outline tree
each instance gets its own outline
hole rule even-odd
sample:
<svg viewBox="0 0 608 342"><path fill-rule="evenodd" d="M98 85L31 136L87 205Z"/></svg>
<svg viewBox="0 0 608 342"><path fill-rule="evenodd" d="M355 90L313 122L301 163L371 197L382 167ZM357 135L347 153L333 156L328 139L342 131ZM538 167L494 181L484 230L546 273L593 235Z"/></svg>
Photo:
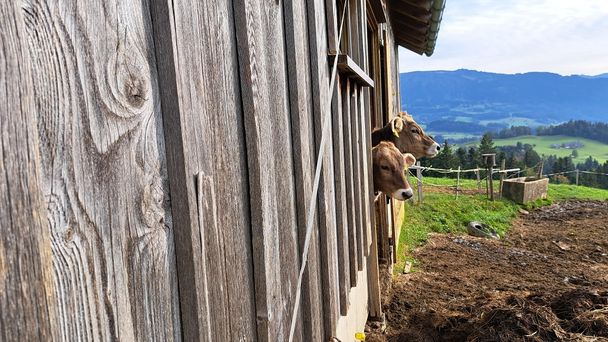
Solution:
<svg viewBox="0 0 608 342"><path fill-rule="evenodd" d="M579 154L577 150L575 149L574 149L571 154L572 158L578 158L579 156Z"/></svg>
<svg viewBox="0 0 608 342"><path fill-rule="evenodd" d="M452 150L451 145L446 140L441 149L439 154L433 159L432 158L432 163L433 167L445 169L456 168L458 167L458 159L454 154Z"/></svg>
<svg viewBox="0 0 608 342"><path fill-rule="evenodd" d="M463 167L466 168L468 164L467 156L467 152L465 148L463 147L459 147L456 151L455 153L458 161L458 164Z"/></svg>
<svg viewBox="0 0 608 342"><path fill-rule="evenodd" d="M481 163L480 158L480 154L476 146L471 146L468 151L467 156L467 162L466 167L469 168L475 168Z"/></svg>
<svg viewBox="0 0 608 342"><path fill-rule="evenodd" d="M533 167L540 163L541 159L541 158L538 154L533 148L532 146L528 145L526 145L526 149L524 155L524 166L527 167Z"/></svg>
<svg viewBox="0 0 608 342"><path fill-rule="evenodd" d="M493 142L492 137L490 133L485 133L482 137L480 143L479 150L481 154L496 153L496 149Z"/></svg>

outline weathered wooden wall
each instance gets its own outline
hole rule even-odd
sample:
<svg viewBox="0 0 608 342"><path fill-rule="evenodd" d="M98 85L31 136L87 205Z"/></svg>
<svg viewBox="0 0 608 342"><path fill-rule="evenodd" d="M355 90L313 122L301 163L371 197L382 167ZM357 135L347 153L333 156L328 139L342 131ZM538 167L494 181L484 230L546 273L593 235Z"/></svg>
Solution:
<svg viewBox="0 0 608 342"><path fill-rule="evenodd" d="M51 241L55 305L52 309L57 318L58 338L64 340L171 340L180 338L180 328L172 221L167 180L163 129L149 10L147 1L56 1L34 0L21 3L26 32L19 38L28 43L34 102L40 153L41 189L47 210L44 216Z"/></svg>
<svg viewBox="0 0 608 342"><path fill-rule="evenodd" d="M27 42L23 39L27 34L18 2L0 2L0 341L24 341L49 340L56 337L54 287L50 257L51 251L48 231L46 227L45 206L41 193L39 142L36 133L36 118L34 114L34 91L27 54L28 49Z"/></svg>
<svg viewBox="0 0 608 342"><path fill-rule="evenodd" d="M325 340L334 335L338 322L353 308L366 308L367 297L352 303L349 294L369 261L370 245L375 240L370 148L371 112L378 101L371 98L373 90L352 75L339 72L334 89L329 89L331 58L341 44L363 72L372 73L367 24L367 0L350 0L343 41L337 39L343 3L330 0L268 2L259 0L173 1L126 0L122 1L32 0L0 3L0 112L1 118L0 181L0 340L92 340L283 341L289 334L315 168L321 140L324 115L331 115L308 261L302 285L302 302L297 315L296 340Z"/></svg>
<svg viewBox="0 0 608 342"><path fill-rule="evenodd" d="M167 134L167 152L173 214L184 340L255 340L256 323L249 193L242 101L239 81L236 37L232 0L216 1L190 1L178 4L170 1L152 1L152 23L160 83L164 127ZM253 196L252 203L260 200Z"/></svg>

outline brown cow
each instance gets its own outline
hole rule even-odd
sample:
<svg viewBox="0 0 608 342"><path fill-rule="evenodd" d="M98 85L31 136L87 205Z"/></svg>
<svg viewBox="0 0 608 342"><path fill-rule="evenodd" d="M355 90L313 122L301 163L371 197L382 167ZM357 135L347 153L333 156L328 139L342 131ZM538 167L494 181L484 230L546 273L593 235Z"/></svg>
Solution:
<svg viewBox="0 0 608 342"><path fill-rule="evenodd" d="M412 116L402 111L400 115L394 118L383 128L377 129L372 132L372 146L375 146L382 141L391 141L403 153L411 153L417 158L427 157L428 158L433 158L439 153L440 147L432 138L425 134L422 128L413 120Z"/></svg>
<svg viewBox="0 0 608 342"><path fill-rule="evenodd" d="M413 196L413 191L406 179L405 172L406 168L416 163L416 158L410 153L403 154L397 149L393 143L384 141L376 145L372 150L374 189L376 191L380 191L393 198L399 200L407 200Z"/></svg>

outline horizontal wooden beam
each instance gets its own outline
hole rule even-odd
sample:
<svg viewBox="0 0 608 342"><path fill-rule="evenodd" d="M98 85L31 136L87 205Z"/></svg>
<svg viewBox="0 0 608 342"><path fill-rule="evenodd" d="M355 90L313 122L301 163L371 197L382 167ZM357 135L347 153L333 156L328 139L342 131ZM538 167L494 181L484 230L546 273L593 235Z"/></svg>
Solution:
<svg viewBox="0 0 608 342"><path fill-rule="evenodd" d="M356 83L360 85L365 87L369 87L373 88L375 86L374 82L368 74L351 58L345 54L340 54L337 56L338 60L337 67L341 74L347 76ZM333 65L336 54L329 54L329 61L330 65Z"/></svg>
<svg viewBox="0 0 608 342"><path fill-rule="evenodd" d="M397 37L395 37L395 40L397 44L406 48L414 52L419 54L423 54L425 50L424 47L417 46L410 43Z"/></svg>
<svg viewBox="0 0 608 342"><path fill-rule="evenodd" d="M405 3L413 7L420 8L428 11L431 9L433 2L432 0L400 0L401 3Z"/></svg>

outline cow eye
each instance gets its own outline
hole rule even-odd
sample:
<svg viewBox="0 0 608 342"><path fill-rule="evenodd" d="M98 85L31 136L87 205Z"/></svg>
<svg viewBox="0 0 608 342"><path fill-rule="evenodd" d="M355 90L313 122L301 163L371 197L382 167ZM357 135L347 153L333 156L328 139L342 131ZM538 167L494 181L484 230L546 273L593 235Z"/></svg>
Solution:
<svg viewBox="0 0 608 342"><path fill-rule="evenodd" d="M381 168L382 170L389 171L390 169L388 166L384 165L382 165Z"/></svg>
<svg viewBox="0 0 608 342"><path fill-rule="evenodd" d="M419 130L414 128L414 129L411 130L411 132L415 134L419 134L420 133Z"/></svg>

